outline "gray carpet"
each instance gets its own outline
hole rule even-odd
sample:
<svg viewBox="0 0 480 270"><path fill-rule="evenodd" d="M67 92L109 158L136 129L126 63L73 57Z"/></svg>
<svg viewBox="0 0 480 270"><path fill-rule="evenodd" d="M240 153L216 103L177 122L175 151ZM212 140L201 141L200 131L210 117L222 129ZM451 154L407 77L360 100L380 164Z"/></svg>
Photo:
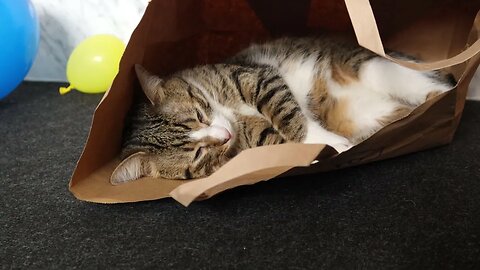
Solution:
<svg viewBox="0 0 480 270"><path fill-rule="evenodd" d="M62 97L57 94L58 83L25 83L0 103L0 266L4 269L246 269L480 269L480 102L468 102L462 123L453 143L448 146L364 166L299 178L283 179L235 189L185 208L171 199L144 203L113 205L94 204L77 201L67 190L68 180L85 140L94 108L101 97L74 92Z"/></svg>

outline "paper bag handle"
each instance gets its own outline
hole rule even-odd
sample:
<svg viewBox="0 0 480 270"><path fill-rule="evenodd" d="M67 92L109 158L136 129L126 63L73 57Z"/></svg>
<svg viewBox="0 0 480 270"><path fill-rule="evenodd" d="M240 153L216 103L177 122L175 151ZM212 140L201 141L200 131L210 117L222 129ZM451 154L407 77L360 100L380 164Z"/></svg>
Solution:
<svg viewBox="0 0 480 270"><path fill-rule="evenodd" d="M254 153L252 149L248 149L242 152L229 162L224 165L212 175L206 178L188 182L179 186L170 193L170 196L182 204L188 206L193 201L200 198L208 198L222 191L241 185L251 184L277 176L295 167L308 167L322 153L327 156L337 152L331 148L324 145L310 144L301 144L289 143L285 144L272 145L256 148Z"/></svg>
<svg viewBox="0 0 480 270"><path fill-rule="evenodd" d="M393 58L386 54L384 48L379 32L372 8L369 0L344 0L355 32L359 44L364 47L380 55L401 65L417 70L436 70L452 66L466 62L480 52L480 40L478 39L468 48L455 56L442 60L431 62L417 63ZM473 26L473 30L477 30L478 33L479 25L478 20L476 20ZM479 17L480 13L478 13L477 18Z"/></svg>

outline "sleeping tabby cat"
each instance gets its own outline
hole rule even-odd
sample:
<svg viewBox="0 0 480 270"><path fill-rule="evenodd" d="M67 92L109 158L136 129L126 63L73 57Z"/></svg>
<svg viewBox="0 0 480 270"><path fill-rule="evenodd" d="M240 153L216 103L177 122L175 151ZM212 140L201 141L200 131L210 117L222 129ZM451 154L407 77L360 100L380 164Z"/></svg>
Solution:
<svg viewBox="0 0 480 270"><path fill-rule="evenodd" d="M137 64L135 69L146 98L135 101L129 115L125 129L122 153L123 161L112 174L111 182L116 184L147 176L175 179L188 179L208 176L242 150L259 146L292 142L330 145L339 152L346 151L386 125L407 115L417 106L429 99L452 88L452 81L438 72L420 72L403 67L377 56L365 49L341 40L324 38L284 38L261 45L253 45L224 63L200 66L181 71L164 78L156 77Z"/></svg>

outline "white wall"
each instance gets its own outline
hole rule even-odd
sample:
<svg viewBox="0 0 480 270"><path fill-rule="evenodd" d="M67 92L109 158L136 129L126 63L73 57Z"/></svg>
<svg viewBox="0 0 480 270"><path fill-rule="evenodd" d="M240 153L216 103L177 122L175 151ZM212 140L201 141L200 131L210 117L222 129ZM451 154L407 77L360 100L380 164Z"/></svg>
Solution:
<svg viewBox="0 0 480 270"><path fill-rule="evenodd" d="M35 7L40 21L41 35L40 45L38 54L32 68L27 76L26 80L53 81L66 81L65 69L68 57L74 48L84 39L89 36L96 34L112 34L118 37L127 43L130 36L136 26L140 20L149 0L31 0Z"/></svg>
<svg viewBox="0 0 480 270"><path fill-rule="evenodd" d="M35 6L40 20L41 32L41 38L39 52L32 68L27 76L27 80L52 81L66 81L65 69L68 57L77 44L90 35L106 33L115 35L127 43L132 32L138 23L148 3L148 0L31 0ZM469 98L480 100L480 71L478 71L470 87Z"/></svg>

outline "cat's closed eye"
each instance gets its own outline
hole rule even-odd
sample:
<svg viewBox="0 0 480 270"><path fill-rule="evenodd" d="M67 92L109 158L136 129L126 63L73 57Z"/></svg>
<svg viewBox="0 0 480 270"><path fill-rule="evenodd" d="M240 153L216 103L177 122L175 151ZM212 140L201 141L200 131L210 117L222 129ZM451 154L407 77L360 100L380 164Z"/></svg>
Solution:
<svg viewBox="0 0 480 270"><path fill-rule="evenodd" d="M205 147L201 146L202 147L198 147L195 153L194 157L194 161L195 161L201 156L203 152Z"/></svg>
<svg viewBox="0 0 480 270"><path fill-rule="evenodd" d="M190 123L198 121L197 120L193 118L187 118L182 121L182 122L186 124L186 123Z"/></svg>
<svg viewBox="0 0 480 270"><path fill-rule="evenodd" d="M201 110L196 110L196 115L199 122L203 124L208 124L205 117L204 116L200 111Z"/></svg>

